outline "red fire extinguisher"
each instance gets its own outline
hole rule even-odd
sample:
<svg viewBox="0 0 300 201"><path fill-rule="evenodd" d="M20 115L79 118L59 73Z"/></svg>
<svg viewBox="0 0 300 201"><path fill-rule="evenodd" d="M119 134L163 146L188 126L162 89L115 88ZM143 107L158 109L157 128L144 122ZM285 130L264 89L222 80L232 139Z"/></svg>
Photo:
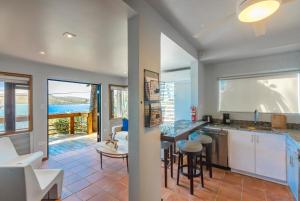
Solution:
<svg viewBox="0 0 300 201"><path fill-rule="evenodd" d="M191 117L192 121L196 121L197 119L197 113L196 106L192 106L191 109Z"/></svg>

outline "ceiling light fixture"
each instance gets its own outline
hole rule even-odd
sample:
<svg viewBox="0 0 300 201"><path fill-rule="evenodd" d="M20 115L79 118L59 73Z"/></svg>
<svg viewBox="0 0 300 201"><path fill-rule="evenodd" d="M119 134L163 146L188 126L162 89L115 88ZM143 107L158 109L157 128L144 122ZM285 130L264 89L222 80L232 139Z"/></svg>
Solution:
<svg viewBox="0 0 300 201"><path fill-rule="evenodd" d="M47 53L44 51L40 51L39 54L44 55Z"/></svg>
<svg viewBox="0 0 300 201"><path fill-rule="evenodd" d="M77 35L69 32L65 32L64 34L63 32L63 36L67 38L71 38L69 39L74 38L77 37L75 36Z"/></svg>
<svg viewBox="0 0 300 201"><path fill-rule="evenodd" d="M270 16L276 12L279 8L281 4L281 0L239 0L238 3L237 7L237 11L238 19L242 22L251 23L255 22L260 21Z"/></svg>

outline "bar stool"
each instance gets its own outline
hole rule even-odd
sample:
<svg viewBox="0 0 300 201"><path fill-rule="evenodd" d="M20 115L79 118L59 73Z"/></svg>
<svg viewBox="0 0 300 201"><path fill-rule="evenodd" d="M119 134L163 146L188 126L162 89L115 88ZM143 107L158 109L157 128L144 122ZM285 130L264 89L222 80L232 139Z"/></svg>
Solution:
<svg viewBox="0 0 300 201"><path fill-rule="evenodd" d="M161 141L161 148L163 151L163 157L161 157L163 162L164 162L164 170L165 188L167 188L167 170L169 165L170 165L171 177L172 179L173 177L173 144L171 142L165 141Z"/></svg>
<svg viewBox="0 0 300 201"><path fill-rule="evenodd" d="M190 194L192 194L193 196L194 190L194 186L193 181L194 177L198 177L200 174L202 187L204 187L203 173L202 160L202 148L203 150L202 144L198 141L181 140L177 142L177 146L179 150L178 164L177 177L177 185L179 185L179 179L180 173L186 176L187 176L190 181ZM187 157L187 164L183 164L183 158L185 154ZM198 161L197 161L200 156L200 162L199 160L200 165L200 169L197 167ZM187 168L187 172L183 172L183 168Z"/></svg>
<svg viewBox="0 0 300 201"><path fill-rule="evenodd" d="M211 179L212 177L212 143L213 139L209 136L204 133L206 132L200 131L195 131L197 132L193 132L190 136L190 140L198 141L202 144L205 151L203 152L202 159L205 158L205 160L203 163L206 167L207 170L209 170L209 175Z"/></svg>

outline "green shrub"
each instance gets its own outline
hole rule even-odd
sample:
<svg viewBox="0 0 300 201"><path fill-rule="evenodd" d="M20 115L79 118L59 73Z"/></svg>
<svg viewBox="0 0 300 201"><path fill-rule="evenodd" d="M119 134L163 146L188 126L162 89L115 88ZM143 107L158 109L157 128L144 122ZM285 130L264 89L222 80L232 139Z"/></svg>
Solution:
<svg viewBox="0 0 300 201"><path fill-rule="evenodd" d="M56 119L53 124L53 125L58 133L64 134L68 134L69 132L69 119L65 119L61 118L62 119Z"/></svg>

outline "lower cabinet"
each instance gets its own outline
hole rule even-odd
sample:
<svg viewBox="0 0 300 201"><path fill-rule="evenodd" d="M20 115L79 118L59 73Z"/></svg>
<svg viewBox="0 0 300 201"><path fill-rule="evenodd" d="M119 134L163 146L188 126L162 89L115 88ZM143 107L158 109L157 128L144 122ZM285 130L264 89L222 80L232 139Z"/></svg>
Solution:
<svg viewBox="0 0 300 201"><path fill-rule="evenodd" d="M248 131L230 130L229 133L229 166L233 169L250 173L286 182L286 135L281 135Z"/></svg>
<svg viewBox="0 0 300 201"><path fill-rule="evenodd" d="M255 153L254 140L254 136L252 133L244 131L240 131L232 130L233 131L229 131L229 141L228 139L229 147L229 166L234 169L248 172L253 173L255 173Z"/></svg>
<svg viewBox="0 0 300 201"><path fill-rule="evenodd" d="M298 201L298 196L299 178L299 168L298 155L298 151L297 146L291 141L293 140L288 139L287 148L287 181L291 191L295 199L296 200Z"/></svg>
<svg viewBox="0 0 300 201"><path fill-rule="evenodd" d="M286 181L286 136L284 135L256 133L256 140L255 144L256 148L256 174L275 179L282 181Z"/></svg>

